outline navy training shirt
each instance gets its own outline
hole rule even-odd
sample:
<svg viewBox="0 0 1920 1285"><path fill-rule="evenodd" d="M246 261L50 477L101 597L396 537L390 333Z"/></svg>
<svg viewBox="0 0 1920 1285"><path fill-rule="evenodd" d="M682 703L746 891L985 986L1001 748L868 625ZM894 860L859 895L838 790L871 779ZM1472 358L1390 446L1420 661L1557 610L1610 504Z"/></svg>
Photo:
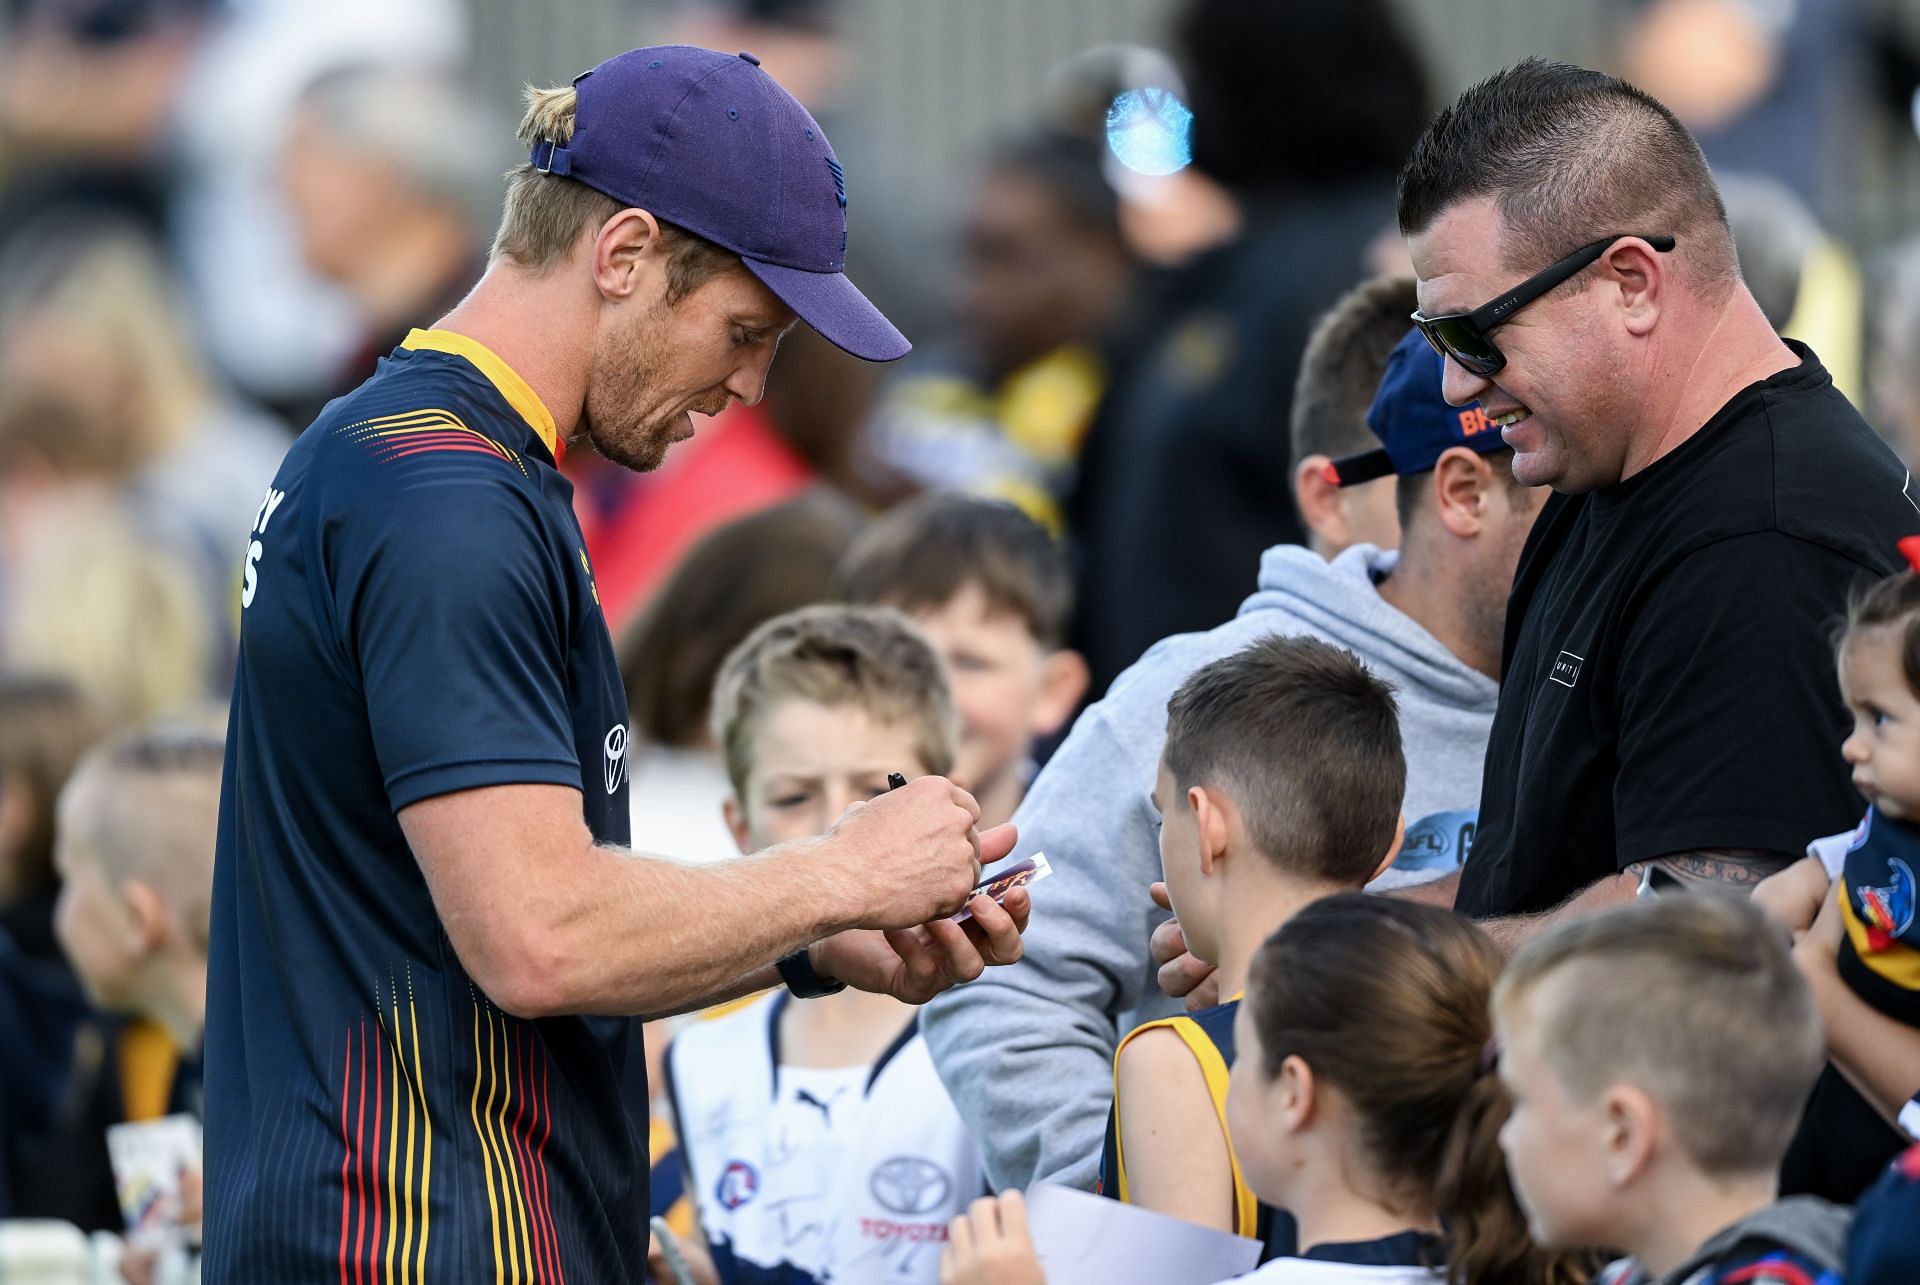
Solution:
<svg viewBox="0 0 1920 1285"><path fill-rule="evenodd" d="M396 816L403 807L446 792L517 782L578 787L588 827L599 842L627 843L626 702L557 450L553 419L530 388L493 353L464 335L415 330L362 387L330 404L292 447L256 515L243 566L242 629L221 802L214 884L205 1051L206 1202L204 1278L209 1282L588 1282L642 1279L647 1236L646 1153L623 1104L627 1021L589 1018L514 1019L489 1001L460 966Z"/></svg>

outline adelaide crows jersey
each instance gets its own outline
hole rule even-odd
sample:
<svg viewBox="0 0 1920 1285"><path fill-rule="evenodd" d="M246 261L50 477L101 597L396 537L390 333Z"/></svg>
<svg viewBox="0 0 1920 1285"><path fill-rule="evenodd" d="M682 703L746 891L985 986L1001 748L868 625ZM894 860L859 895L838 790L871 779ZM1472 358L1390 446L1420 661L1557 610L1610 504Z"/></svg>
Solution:
<svg viewBox="0 0 1920 1285"><path fill-rule="evenodd" d="M576 787L595 839L624 845L628 838L626 705L548 411L522 379L480 343L452 332L414 331L361 388L329 405L290 450L255 516L242 571L242 624L218 831L207 1006L205 1279L211 1282L586 1282L641 1279L646 1245L646 1151L620 1095L629 1022L571 1017L519 1020L493 1005L461 968L396 816L406 806L450 791L521 782Z"/></svg>

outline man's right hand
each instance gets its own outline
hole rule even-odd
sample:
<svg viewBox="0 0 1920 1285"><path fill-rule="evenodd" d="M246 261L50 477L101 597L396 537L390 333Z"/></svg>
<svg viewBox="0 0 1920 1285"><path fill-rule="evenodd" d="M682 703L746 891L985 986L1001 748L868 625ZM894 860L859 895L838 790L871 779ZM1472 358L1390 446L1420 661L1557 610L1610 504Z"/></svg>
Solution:
<svg viewBox="0 0 1920 1285"><path fill-rule="evenodd" d="M1217 969L1190 954L1177 918L1173 918L1155 929L1150 939L1150 954L1158 969L1157 979L1160 987L1170 998L1183 999L1189 1013L1215 1006L1221 1001ZM1161 909L1173 910L1165 882L1155 882L1150 885L1150 896Z"/></svg>
<svg viewBox="0 0 1920 1285"><path fill-rule="evenodd" d="M981 835L976 830L980 809L970 794L944 778L927 776L850 809L823 838L828 859L835 863L835 878L853 899L853 927L906 930L960 911L979 879L982 863L996 862L1010 853L1016 837L1011 826L998 826Z"/></svg>

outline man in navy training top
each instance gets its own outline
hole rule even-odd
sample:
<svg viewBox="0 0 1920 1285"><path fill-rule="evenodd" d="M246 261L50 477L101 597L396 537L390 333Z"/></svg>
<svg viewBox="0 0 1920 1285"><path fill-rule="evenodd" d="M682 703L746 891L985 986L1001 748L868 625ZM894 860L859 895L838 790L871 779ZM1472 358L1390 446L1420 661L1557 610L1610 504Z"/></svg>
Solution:
<svg viewBox="0 0 1920 1285"><path fill-rule="evenodd" d="M665 1015L784 982L801 996L853 985L917 1002L1019 955L1029 900L972 898L970 923L952 924L980 868L1011 850L1011 827L977 833L975 800L942 778L923 778L855 810L827 835L717 866L691 867L628 852L627 716L606 623L558 461L568 438L583 434L610 460L649 470L702 414L758 398L780 337L799 318L857 357L892 361L910 346L844 276L845 177L817 123L748 56L669 46L623 53L561 90L532 91L522 131L532 155L513 175L488 271L435 329L414 331L361 388L331 404L291 449L256 514L242 571L243 625L221 804L207 991L205 1279L210 1282L642 1280L646 1248L646 1154L620 1094L631 1014Z"/></svg>

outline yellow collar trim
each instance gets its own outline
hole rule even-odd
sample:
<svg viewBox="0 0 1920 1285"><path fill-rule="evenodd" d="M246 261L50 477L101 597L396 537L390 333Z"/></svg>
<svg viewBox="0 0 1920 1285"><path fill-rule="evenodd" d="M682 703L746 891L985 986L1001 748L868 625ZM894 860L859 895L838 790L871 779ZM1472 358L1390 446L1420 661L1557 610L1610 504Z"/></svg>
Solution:
<svg viewBox="0 0 1920 1285"><path fill-rule="evenodd" d="M518 373L489 348L469 336L449 330L416 328L410 331L401 346L406 349L440 351L464 358L479 370L534 431L557 464L562 453L554 419L539 397Z"/></svg>

